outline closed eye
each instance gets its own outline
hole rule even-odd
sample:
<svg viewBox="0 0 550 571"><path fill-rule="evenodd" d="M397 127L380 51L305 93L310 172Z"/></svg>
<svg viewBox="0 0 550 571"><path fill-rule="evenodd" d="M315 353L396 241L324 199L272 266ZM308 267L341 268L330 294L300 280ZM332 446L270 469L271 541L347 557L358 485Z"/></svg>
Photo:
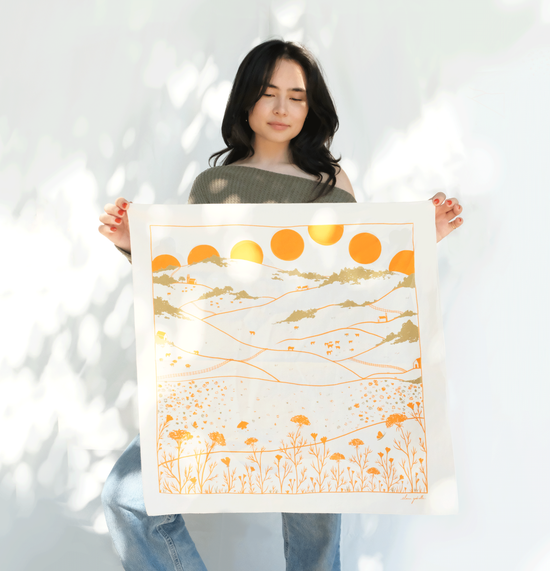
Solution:
<svg viewBox="0 0 550 571"><path fill-rule="evenodd" d="M265 93L264 96L269 97L274 97L274 95L273 94L269 94ZM293 101L299 101L299 102L303 101L302 99L290 98Z"/></svg>

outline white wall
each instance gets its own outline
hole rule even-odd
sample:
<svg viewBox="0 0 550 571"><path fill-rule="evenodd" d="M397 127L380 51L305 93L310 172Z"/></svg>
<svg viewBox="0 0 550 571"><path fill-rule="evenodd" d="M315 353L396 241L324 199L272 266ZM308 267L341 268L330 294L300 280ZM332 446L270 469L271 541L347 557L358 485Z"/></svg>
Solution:
<svg viewBox="0 0 550 571"><path fill-rule="evenodd" d="M130 266L96 230L102 205L118 194L138 202L185 202L194 176L207 167L208 155L222 147L219 130L227 93L240 60L253 45L273 35L305 42L320 59L338 107L341 126L333 147L354 185L359 201L422 200L441 188L463 202L465 226L440 244L440 275L448 359L449 405L461 511L455 517L344 516L343 569L365 571L550 570L550 505L545 487L549 475L548 260L550 89L550 0L390 0L230 1L166 0L3 2L0 19L0 202L2 353L0 371L0 568L11 570L121 570L106 530L99 497L102 484L121 451L137 432L135 354ZM189 525L210 571L284 569L279 515L188 516Z"/></svg>

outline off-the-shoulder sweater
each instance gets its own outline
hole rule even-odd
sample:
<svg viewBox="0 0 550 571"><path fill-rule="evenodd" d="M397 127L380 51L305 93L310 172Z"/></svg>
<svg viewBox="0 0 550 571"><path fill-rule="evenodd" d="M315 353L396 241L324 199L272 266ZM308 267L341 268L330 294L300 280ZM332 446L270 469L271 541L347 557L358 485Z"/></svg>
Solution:
<svg viewBox="0 0 550 571"><path fill-rule="evenodd" d="M197 176L190 191L188 204L198 204L273 203L301 203L314 202L337 203L352 203L356 202L355 198L348 192L338 187L334 187L324 196L312 201L311 197L315 191L317 181L292 175L283 174L252 167L237 165L229 165L209 168ZM131 254L117 247L127 258L131 263Z"/></svg>

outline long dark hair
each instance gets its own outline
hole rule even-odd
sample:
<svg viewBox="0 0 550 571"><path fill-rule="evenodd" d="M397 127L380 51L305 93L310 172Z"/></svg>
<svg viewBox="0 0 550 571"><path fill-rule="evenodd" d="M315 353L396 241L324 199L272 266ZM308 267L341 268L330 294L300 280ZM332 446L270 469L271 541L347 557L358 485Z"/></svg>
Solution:
<svg viewBox="0 0 550 571"><path fill-rule="evenodd" d="M341 158L335 159L329 150L334 135L339 125L336 109L324 79L319 65L312 54L304 47L295 43L275 39L264 42L252 49L246 56L239 67L230 94L222 123L222 136L227 148L213 154L209 157L209 164L214 157L214 167L223 154L228 153L222 164L227 165L252 156L254 151L251 141L254 133L247 122L248 114L266 91L277 62L282 59L293 61L301 66L305 74L307 98L309 110L301 132L289 142L289 148L293 163L304 172L315 175L318 179L316 196L312 196L312 200L325 195L336 185L336 167ZM330 176L319 189L323 177L322 172Z"/></svg>

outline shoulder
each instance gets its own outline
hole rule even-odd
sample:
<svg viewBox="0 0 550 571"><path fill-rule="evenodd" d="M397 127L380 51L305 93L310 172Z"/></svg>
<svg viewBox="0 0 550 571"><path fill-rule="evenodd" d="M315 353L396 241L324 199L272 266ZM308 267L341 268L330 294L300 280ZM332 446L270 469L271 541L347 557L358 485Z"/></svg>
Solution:
<svg viewBox="0 0 550 571"><path fill-rule="evenodd" d="M213 167L205 170L197 175L193 182L188 201L189 204L200 204L209 203L212 191L212 184L215 180L214 173L221 167Z"/></svg>
<svg viewBox="0 0 550 571"><path fill-rule="evenodd" d="M193 189L208 191L219 185L221 179L228 175L228 169L224 166L217 166L208 168L197 175L193 183Z"/></svg>
<svg viewBox="0 0 550 571"><path fill-rule="evenodd" d="M210 167L206 169L200 173L196 176L195 181L200 181L198 182L205 181L210 179L215 175L219 174L221 169L225 169L227 167L221 166L217 166L213 167Z"/></svg>
<svg viewBox="0 0 550 571"><path fill-rule="evenodd" d="M351 194L355 199L355 196L351 182L345 172L342 168L338 166L337 169L335 186L344 190Z"/></svg>

